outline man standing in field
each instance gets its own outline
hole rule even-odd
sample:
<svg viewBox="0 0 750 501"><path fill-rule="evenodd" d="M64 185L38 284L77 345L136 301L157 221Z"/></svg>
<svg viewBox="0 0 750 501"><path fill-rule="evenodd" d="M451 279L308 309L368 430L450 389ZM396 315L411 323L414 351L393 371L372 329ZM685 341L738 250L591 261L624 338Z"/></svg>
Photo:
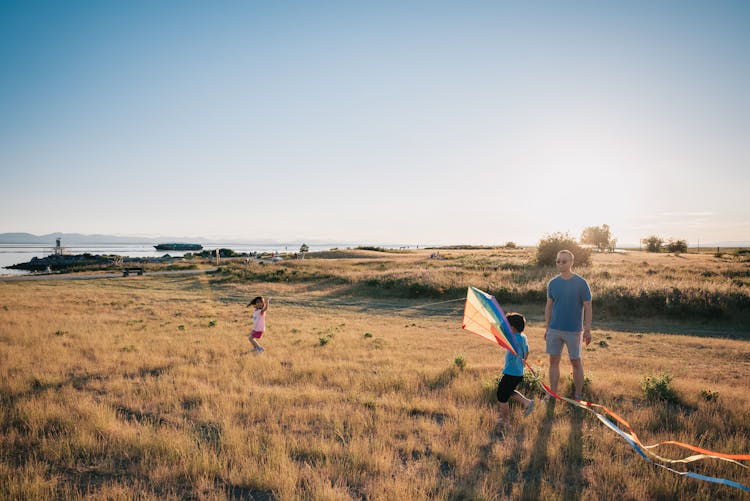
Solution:
<svg viewBox="0 0 750 501"><path fill-rule="evenodd" d="M588 284L585 279L571 271L575 256L568 250L562 250L557 254L556 265L559 274L547 284L547 301L545 309L545 330L546 350L550 357L549 378L550 388L556 393L561 372L559 368L563 345L567 346L568 353L573 370L573 377L576 400L581 400L584 381L584 371L581 359L582 341L587 345L591 342L592 308L592 295Z"/></svg>

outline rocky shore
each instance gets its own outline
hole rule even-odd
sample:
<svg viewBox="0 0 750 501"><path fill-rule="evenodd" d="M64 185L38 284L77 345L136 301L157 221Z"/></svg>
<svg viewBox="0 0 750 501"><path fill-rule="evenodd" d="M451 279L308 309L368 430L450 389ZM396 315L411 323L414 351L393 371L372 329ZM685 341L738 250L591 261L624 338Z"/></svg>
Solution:
<svg viewBox="0 0 750 501"><path fill-rule="evenodd" d="M175 259L168 255L160 257L148 258L133 258L124 256L110 255L94 255L86 253L78 255L68 255L52 254L44 258L33 257L30 261L9 266L10 269L17 269L35 272L52 271L50 272L70 271L81 269L103 269L128 264L161 263L171 262Z"/></svg>
<svg viewBox="0 0 750 501"><path fill-rule="evenodd" d="M216 249L204 250L200 252L192 253L187 253L182 257L173 257L168 254L158 257L132 257L116 255L95 255L87 253L81 254L51 254L43 258L33 257L30 261L9 266L6 268L24 270L32 272L61 272L106 269L132 265L175 263L174 262L193 258L212 259L216 258ZM253 258L258 257L258 253L239 253L227 248L219 248L219 258Z"/></svg>

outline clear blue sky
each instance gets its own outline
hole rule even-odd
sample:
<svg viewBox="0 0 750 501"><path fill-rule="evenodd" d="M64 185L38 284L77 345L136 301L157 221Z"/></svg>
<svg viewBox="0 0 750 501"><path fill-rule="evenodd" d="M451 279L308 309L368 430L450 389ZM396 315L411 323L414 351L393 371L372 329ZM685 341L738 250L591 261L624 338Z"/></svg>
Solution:
<svg viewBox="0 0 750 501"><path fill-rule="evenodd" d="M546 233L561 231L578 236L584 227L608 223L622 244L654 234L703 242L750 239L750 2L671 1L647 2L80 2L4 1L0 7L0 232L62 232L200 236L257 240L327 239L381 243L535 243Z"/></svg>

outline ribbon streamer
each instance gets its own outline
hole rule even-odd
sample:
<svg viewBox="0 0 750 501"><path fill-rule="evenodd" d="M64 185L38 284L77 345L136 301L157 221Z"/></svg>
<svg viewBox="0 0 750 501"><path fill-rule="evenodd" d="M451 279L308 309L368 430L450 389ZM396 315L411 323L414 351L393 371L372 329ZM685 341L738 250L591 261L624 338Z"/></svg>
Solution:
<svg viewBox="0 0 750 501"><path fill-rule="evenodd" d="M742 484L726 479L702 475L691 472L682 472L656 462L652 458L667 463L686 463L709 458L727 461L747 469L747 466L739 462L750 460L750 454L729 454L712 451L681 442L669 440L650 445L643 444L627 421L605 406L587 401L571 399L558 394L545 385L531 366L523 359L525 365L545 392L552 397L590 411L604 424L628 442L639 455L649 462L674 473L687 477L721 484L741 489L750 493L750 488ZM468 287L462 328L487 340L496 342L502 347L517 356L516 343L502 308L494 297L474 287ZM663 445L672 445L700 453L679 459L665 458L650 450ZM619 423L625 430L616 425L615 422Z"/></svg>

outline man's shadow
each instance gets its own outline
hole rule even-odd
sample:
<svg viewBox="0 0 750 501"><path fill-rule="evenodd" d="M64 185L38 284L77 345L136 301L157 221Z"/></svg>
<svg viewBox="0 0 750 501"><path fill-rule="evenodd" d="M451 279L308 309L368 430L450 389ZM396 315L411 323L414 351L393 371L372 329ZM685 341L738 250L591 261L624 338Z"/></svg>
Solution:
<svg viewBox="0 0 750 501"><path fill-rule="evenodd" d="M567 446L566 462L567 468L565 478L567 479L564 489L564 499L580 499L584 484L583 478L581 474L584 465L583 450L583 436L582 429L584 416L587 411L578 407L570 406L570 429Z"/></svg>
<svg viewBox="0 0 750 501"><path fill-rule="evenodd" d="M544 416L539 426L527 469L523 473L524 484L522 492L521 498L525 500L529 499L539 499L540 487L546 468L548 457L547 449L553 423L554 419L554 413L557 402L554 400L543 403Z"/></svg>
<svg viewBox="0 0 750 501"><path fill-rule="evenodd" d="M580 499L584 484L581 472L584 463L583 459L582 428L585 410L571 406L567 409L561 406L569 406L569 404L552 400L546 404L545 414L539 426L527 469L523 473L524 485L520 499L529 500L540 499L540 488L547 471L548 457L548 447L552 428L555 418L555 408L562 409L569 411L570 421L570 430L566 447L563 456L566 466L565 485L557 486L555 490L562 491L564 499Z"/></svg>

